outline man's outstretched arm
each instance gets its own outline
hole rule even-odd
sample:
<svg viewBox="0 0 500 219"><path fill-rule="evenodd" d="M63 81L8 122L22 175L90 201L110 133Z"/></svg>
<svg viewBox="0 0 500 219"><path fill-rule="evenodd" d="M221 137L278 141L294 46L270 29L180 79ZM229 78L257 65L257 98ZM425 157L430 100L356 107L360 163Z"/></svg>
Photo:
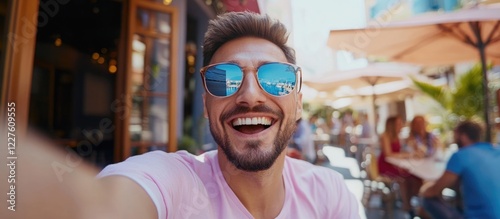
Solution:
<svg viewBox="0 0 500 219"><path fill-rule="evenodd" d="M423 185L420 190L420 196L427 198L434 197L440 197L441 193L444 188L451 187L457 183L459 179L458 175L454 173L449 171L445 171L443 174L437 181L433 182L429 182Z"/></svg>
<svg viewBox="0 0 500 219"><path fill-rule="evenodd" d="M69 218L95 219L104 218L149 218L154 219L158 218L156 208L146 191L136 183L128 178L120 176L110 176L99 179L95 177L99 171L83 161L78 162L78 156L68 151L60 150L45 139L30 133L30 138L19 139L16 149L17 160L5 160L0 168L0 175L6 179L0 179L1 191L7 191L15 196L7 195L7 200L14 198L14 202L3 204L0 213L0 218L17 218L21 219L38 218L64 219ZM5 162L15 162L15 167L14 173ZM15 182L8 182L7 178L13 172L15 177ZM4 160L7 156L2 156L0 160ZM14 208L9 208L13 204Z"/></svg>

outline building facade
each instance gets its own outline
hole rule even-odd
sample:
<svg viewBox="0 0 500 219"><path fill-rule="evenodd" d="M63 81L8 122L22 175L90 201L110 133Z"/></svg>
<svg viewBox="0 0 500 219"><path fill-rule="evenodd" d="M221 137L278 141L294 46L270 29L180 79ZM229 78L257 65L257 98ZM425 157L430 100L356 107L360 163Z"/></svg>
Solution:
<svg viewBox="0 0 500 219"><path fill-rule="evenodd" d="M202 88L198 72L202 66L201 43L209 20L218 14L227 11L249 10L258 11L257 1L220 0L20 0L0 0L0 28L2 39L0 43L1 90L0 115L5 119L7 104L16 103L16 128L20 135L31 128L47 136L63 147L71 149L80 155L101 166L120 161L132 155L154 150L176 151L180 149L182 136L197 139L205 133L197 126L203 123ZM190 121L190 130L183 131L186 121Z"/></svg>
<svg viewBox="0 0 500 219"><path fill-rule="evenodd" d="M369 17L373 19L388 10L390 10L395 7L399 7L404 8L408 10L408 16L420 14L433 11L451 11L455 10L460 7L463 1L455 0L377 0L375 1L369 1L372 3L368 4L369 10Z"/></svg>

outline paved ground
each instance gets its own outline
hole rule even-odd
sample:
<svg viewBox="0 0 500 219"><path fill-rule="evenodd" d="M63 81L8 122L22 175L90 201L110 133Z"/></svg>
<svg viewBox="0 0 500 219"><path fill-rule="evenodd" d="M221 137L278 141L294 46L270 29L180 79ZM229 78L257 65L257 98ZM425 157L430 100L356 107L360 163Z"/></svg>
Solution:
<svg viewBox="0 0 500 219"><path fill-rule="evenodd" d="M387 209L384 205L381 193L382 191L372 192L368 202L364 208L364 212L362 209L359 214L364 214L367 216L361 218L372 219L410 219L409 215L401 209L400 201L397 200L392 203L392 215L385 209ZM360 204L362 203L364 198L367 197L367 191L371 191L371 188L365 185L365 179L354 178L347 169L339 167L332 166L327 163L324 163L320 166L324 166L332 169L342 174L348 187L354 194L359 200Z"/></svg>
<svg viewBox="0 0 500 219"><path fill-rule="evenodd" d="M409 219L409 215L405 212L403 211L395 204L393 213L392 217L384 210L384 206L382 204L382 200L380 196L374 195L371 199L368 205L369 206L365 206L366 218L369 219L391 219L389 218L398 219Z"/></svg>

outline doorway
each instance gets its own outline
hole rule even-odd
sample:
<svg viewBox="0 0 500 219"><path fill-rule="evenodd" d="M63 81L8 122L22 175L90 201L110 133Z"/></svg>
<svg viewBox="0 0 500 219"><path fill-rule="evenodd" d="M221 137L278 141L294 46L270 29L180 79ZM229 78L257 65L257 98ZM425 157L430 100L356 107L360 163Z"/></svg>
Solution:
<svg viewBox="0 0 500 219"><path fill-rule="evenodd" d="M115 0L102 0L98 1L69 1L65 4L57 5L59 1L40 1L32 81L30 98L29 117L28 123L30 127L34 128L51 138L61 145L73 149L80 155L98 166L104 166L113 162L114 140L114 113L111 107L115 97L116 83L116 76L120 71L117 67L120 53L122 48L118 46L121 39L122 19L122 2Z"/></svg>

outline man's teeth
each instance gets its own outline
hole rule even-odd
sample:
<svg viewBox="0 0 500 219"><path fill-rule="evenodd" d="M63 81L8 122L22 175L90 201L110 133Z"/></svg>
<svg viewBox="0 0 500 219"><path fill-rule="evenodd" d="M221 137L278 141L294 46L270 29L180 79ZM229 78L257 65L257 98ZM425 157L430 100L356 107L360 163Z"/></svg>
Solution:
<svg viewBox="0 0 500 219"><path fill-rule="evenodd" d="M271 119L266 117L253 117L251 118L239 118L234 120L233 122L233 126L250 125L271 125Z"/></svg>

